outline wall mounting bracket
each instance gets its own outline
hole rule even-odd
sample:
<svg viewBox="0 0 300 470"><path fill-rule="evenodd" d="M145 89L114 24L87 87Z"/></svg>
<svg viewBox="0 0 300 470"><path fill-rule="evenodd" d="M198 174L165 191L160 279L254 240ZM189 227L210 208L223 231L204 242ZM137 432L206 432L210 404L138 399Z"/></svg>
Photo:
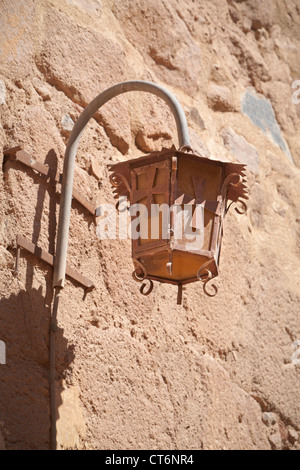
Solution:
<svg viewBox="0 0 300 470"><path fill-rule="evenodd" d="M20 248L21 248L53 267L54 265L54 256L49 253L45 250L41 248L29 241L25 236L17 235L16 243L17 245L17 252L15 273L18 273L19 260L20 254ZM88 291L92 290L95 286L93 282L89 279L78 272L67 264L66 275L80 284Z"/></svg>
<svg viewBox="0 0 300 470"><path fill-rule="evenodd" d="M57 173L52 169L48 166L39 162L26 151L19 146L16 146L11 148L3 150L3 153L5 157L5 161L14 161L19 163L34 170L50 179L51 182L62 184L62 174ZM73 188L72 197L80 204L91 214L96 217L97 215L97 209L94 204L89 201L75 188Z"/></svg>

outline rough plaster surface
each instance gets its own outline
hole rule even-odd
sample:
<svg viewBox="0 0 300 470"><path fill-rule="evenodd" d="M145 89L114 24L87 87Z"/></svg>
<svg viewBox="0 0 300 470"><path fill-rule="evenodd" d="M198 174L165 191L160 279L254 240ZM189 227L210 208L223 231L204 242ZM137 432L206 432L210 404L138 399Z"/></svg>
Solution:
<svg viewBox="0 0 300 470"><path fill-rule="evenodd" d="M76 121L84 106L99 92L121 80L144 79L160 83L175 93L186 111L193 145L200 154L225 160L250 162L248 175L251 197L247 214L241 218L232 210L226 221L217 297L207 299L198 284L188 286L183 294L183 306L176 306L176 288L157 284L151 296L143 298L131 276L130 241L97 240L94 219L74 201L72 210L69 249L69 264L96 282L96 289L83 299L83 289L68 279L62 293L57 329L57 427L58 449L299 449L300 414L298 345L300 338L299 305L300 212L299 208L300 156L299 148L300 106L292 103L292 82L300 78L300 13L298 0L243 1L138 0L130 1L40 0L0 0L0 156L2 164L2 149L18 144L51 168L62 171L64 153L72 122ZM52 299L52 269L23 251L18 278L13 276L16 234L21 234L53 254L59 207L60 187L16 163L8 162L0 171L0 340L6 343L7 363L0 366L0 449L49 449L49 323ZM96 114L82 137L76 165L75 185L92 202L113 202L108 181L107 164L132 158L177 143L174 121L166 105L157 98L140 92L115 99ZM242 112L242 99L250 88L269 101L282 134L294 161Z"/></svg>

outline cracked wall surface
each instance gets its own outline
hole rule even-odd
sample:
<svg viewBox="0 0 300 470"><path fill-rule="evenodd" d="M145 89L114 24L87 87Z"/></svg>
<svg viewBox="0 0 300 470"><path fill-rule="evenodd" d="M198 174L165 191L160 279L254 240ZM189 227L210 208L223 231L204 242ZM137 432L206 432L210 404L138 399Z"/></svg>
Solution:
<svg viewBox="0 0 300 470"><path fill-rule="evenodd" d="M18 234L54 255L61 185L16 161L5 159L2 150L19 145L36 161L47 165L57 174L62 172L64 150L74 123L90 100L108 87L123 80L148 80L161 84L177 96L187 116L193 149L202 156L247 164L250 198L246 216L230 211L226 220L217 297L205 297L199 283L190 284L183 292L183 306L176 306L176 287L156 283L151 296L143 297L132 277L131 240L98 240L96 233L97 220L74 199L72 206L68 261L72 267L94 281L96 288L85 296L81 286L68 278L60 300L56 346L57 445L61 449L300 449L300 322L299 318L300 198L300 105L292 101L293 83L300 78L300 4L298 0L216 0L209 2L202 0L91 0L0 0L0 340L6 345L6 364L0 364L0 449L49 449L50 443L49 366L49 328L52 300L52 268L31 254L21 251L18 276L13 275ZM178 146L175 124L167 105L156 97L143 93L131 93L113 99L97 112L82 136L76 161L75 186L92 204L114 203L107 166L165 147ZM249 108L245 97L254 97Z"/></svg>

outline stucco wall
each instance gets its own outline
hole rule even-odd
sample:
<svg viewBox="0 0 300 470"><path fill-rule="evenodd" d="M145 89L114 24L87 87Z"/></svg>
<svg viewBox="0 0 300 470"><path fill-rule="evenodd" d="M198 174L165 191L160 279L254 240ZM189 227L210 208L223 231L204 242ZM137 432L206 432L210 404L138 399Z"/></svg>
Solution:
<svg viewBox="0 0 300 470"><path fill-rule="evenodd" d="M72 124L93 97L116 82L138 78L162 84L176 95L187 114L193 149L203 156L247 163L250 198L247 214L241 217L232 210L226 220L217 297L205 298L199 282L188 286L183 294L183 306L176 306L176 287L156 283L152 295L143 298L131 276L130 240L98 240L94 218L75 201L72 208L68 262L97 286L84 300L82 287L68 279L61 296L56 337L57 421L58 448L101 449L266 449L299 448L300 415L298 341L300 337L299 306L299 275L300 239L299 223L300 105L292 82L300 79L300 5L298 0L255 1L111 0L0 0L0 159L3 149L19 145L38 161L61 173L65 148ZM22 251L18 278L12 275L18 233L53 254L59 209L60 186L12 161L0 168L0 340L6 344L6 364L0 364L0 449L49 449L49 323L52 299L52 268ZM177 144L175 124L167 107L160 99L140 92L114 99L99 112L86 129L77 156L75 185L92 203L113 202L106 165Z"/></svg>

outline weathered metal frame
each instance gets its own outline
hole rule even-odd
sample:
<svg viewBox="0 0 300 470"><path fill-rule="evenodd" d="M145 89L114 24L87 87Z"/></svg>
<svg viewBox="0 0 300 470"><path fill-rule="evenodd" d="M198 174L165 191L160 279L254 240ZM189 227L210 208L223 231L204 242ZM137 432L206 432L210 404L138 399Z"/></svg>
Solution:
<svg viewBox="0 0 300 470"><path fill-rule="evenodd" d="M170 207L176 202L178 158L183 158L188 160L203 161L209 165L217 166L221 169L217 193L216 205L210 204L209 212L214 214L209 243L209 249L202 249L190 251L183 245L174 242L174 222L170 219L170 239L165 242L160 240L152 246L149 244L140 246L137 242L132 243L132 255L135 268L133 275L134 279L140 282L148 279L150 283L150 288L146 295L152 290L152 281L158 281L162 283L170 283L179 287L178 296L178 301L181 301L182 291L182 286L200 280L204 282L204 290L208 296L214 296L206 290L206 283L218 275L224 222L225 215L228 210L227 200L231 199L234 203L242 199L248 199L246 188L245 165L208 159L182 150L176 150L174 146L172 149L164 149L160 152L153 152L136 160L132 160L108 166L112 173L111 182L119 178L119 184L113 184L115 197L124 196L130 197L130 202L134 202L134 192L136 188L132 183L132 175L138 167L141 174L150 166L156 163L168 161L170 170L169 183L165 189L166 201L168 198ZM142 257L149 257L160 252L169 252L169 262L166 267L172 270L172 254L174 250L199 255L208 259L199 269L197 276L188 279L178 280L156 276L148 274L141 261ZM213 285L216 294L217 288ZM145 289L143 284L141 292ZM210 209L215 205L215 210Z"/></svg>
<svg viewBox="0 0 300 470"><path fill-rule="evenodd" d="M131 170L131 182L130 205L134 204L133 197L134 192L138 190L137 185L138 176L146 172L142 170L146 168L146 170L154 166L158 170L166 170L170 171L170 166L168 160L158 161L154 160L153 162L148 164L147 167L142 166L135 167L133 166ZM132 239L132 251L135 253L142 252L142 253L148 250L156 249L162 246L167 247L168 240L161 238L146 244L146 246L140 244L140 238L136 239ZM170 205L170 192L169 188L162 193L158 193L164 195L164 203ZM151 194L154 196L154 193Z"/></svg>

